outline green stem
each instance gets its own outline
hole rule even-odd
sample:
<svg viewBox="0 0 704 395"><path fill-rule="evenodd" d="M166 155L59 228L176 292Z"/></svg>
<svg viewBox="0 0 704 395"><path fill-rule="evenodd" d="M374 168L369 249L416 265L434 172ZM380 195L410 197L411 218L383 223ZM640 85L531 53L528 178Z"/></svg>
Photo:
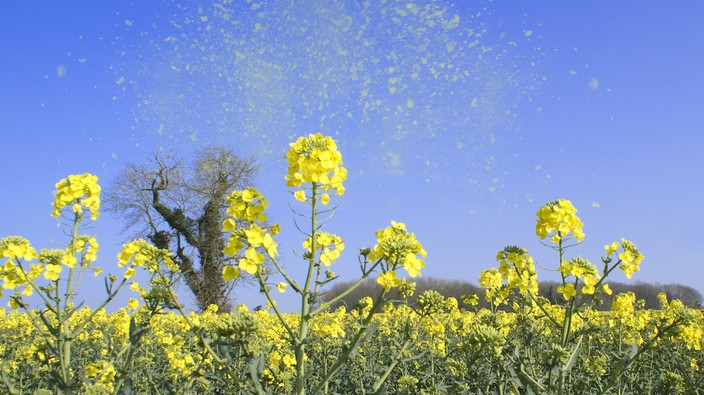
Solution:
<svg viewBox="0 0 704 395"><path fill-rule="evenodd" d="M55 313L53 306L51 306L52 302L40 289L34 282L29 280L27 273L22 264L19 258L15 258L15 262L21 273L24 279L25 283L32 287L35 293L39 295L42 299L49 310L53 313ZM21 294L15 293L23 300L23 299ZM30 312L26 308L25 311Z"/></svg>
<svg viewBox="0 0 704 395"><path fill-rule="evenodd" d="M311 312L310 315L314 316L328 309L336 303L341 300L356 289L360 285L365 281L373 271L381 262L381 260L377 260L371 267L369 271L363 273L361 278L347 289L343 292L331 300Z"/></svg>
<svg viewBox="0 0 704 395"><path fill-rule="evenodd" d="M572 316L574 311L574 306L576 297L572 296L569 302L569 306L565 312L565 320L563 326L562 336L561 341L561 347L566 348L569 338L569 333L571 329ZM577 288L579 279L575 278L574 286L576 290Z"/></svg>
<svg viewBox="0 0 704 395"><path fill-rule="evenodd" d="M70 268L67 283L67 288L63 302L63 310L61 307L61 300L59 282L57 279L55 291L56 314L58 329L55 339L57 342L57 351L59 354L59 361L61 370L62 388L63 394L73 394L70 385L71 381L70 372L71 350L71 330L69 326L68 319L63 313L70 310L70 302L72 298L71 288L74 272L75 265ZM74 221L71 233L70 250L74 253L78 228L82 218L79 213L75 213Z"/></svg>
<svg viewBox="0 0 704 395"><path fill-rule="evenodd" d="M72 332L72 336L76 337L83 332L85 326L92 321L92 318L108 304L112 301L124 286L126 283L127 279L123 277L123 279L116 290L110 294L108 296L97 308L93 309L89 315L80 323L76 325Z"/></svg>
<svg viewBox="0 0 704 395"><path fill-rule="evenodd" d="M300 287L295 280L288 276L287 274L279 264L275 257L270 255L268 251L266 251L267 254L275 266L277 270L284 278L287 282L292 288L293 289L300 294L304 293L303 292L303 288L302 290Z"/></svg>
<svg viewBox="0 0 704 395"><path fill-rule="evenodd" d="M261 286L264 291L267 300L272 307L279 321L284 327L291 338L295 338L295 334L293 330L288 323L288 322L278 308L271 294L263 277L262 276L261 272L257 271L256 276Z"/></svg>
<svg viewBox="0 0 704 395"><path fill-rule="evenodd" d="M311 242L307 276L302 294L301 312L298 337L294 341L294 349L296 361L296 369L295 392L298 395L303 395L306 393L305 366L305 345L308 333L308 323L311 318L310 313L310 299L311 285L316 264L317 239L316 235L317 225L317 183L313 182L311 190Z"/></svg>
<svg viewBox="0 0 704 395"><path fill-rule="evenodd" d="M384 303L384 296L387 292L384 290L378 295L371 308L360 324L360 327L355 336L334 364L327 373L316 386L311 393L314 394L318 394L339 370L349 359L351 354L356 351L360 341L366 336L366 331L374 315L380 304Z"/></svg>
<svg viewBox="0 0 704 395"><path fill-rule="evenodd" d="M171 300L176 307L178 311L191 329L196 329L196 326L188 316L181 305L177 301L177 296L174 292L171 286L167 286ZM226 364L226 361L219 357L214 351L210 345L210 343L203 335L202 337L201 331L195 331L209 355L214 359L212 360L218 364L222 365Z"/></svg>
<svg viewBox="0 0 704 395"><path fill-rule="evenodd" d="M413 337L409 336L402 345L400 350L395 355L391 364L387 368L385 372L378 378L373 387L373 391L376 392L379 390L393 370L401 361L401 358L406 350L411 346L412 338ZM416 332L420 326L425 316L421 316L413 329L413 332Z"/></svg>
<svg viewBox="0 0 704 395"><path fill-rule="evenodd" d="M534 303L534 304L538 306L539 308L551 322L559 328L561 326L560 325L554 317L546 310L542 304L540 304L533 294L530 291L526 292L526 293ZM514 266L513 265L514 270L522 281L523 280L524 280L522 276L520 271ZM495 310L494 312L492 308L492 312L495 313Z"/></svg>
<svg viewBox="0 0 704 395"><path fill-rule="evenodd" d="M574 296L572 296L570 306L565 308L565 313L562 327L561 340L561 344L563 348L565 347L567 342L572 315L572 305L574 300ZM562 368L559 373L558 392L556 392L560 395L564 394L565 386L566 372ZM564 251L562 237L560 238L558 243L559 259L559 265L562 264L564 257ZM561 273L563 287L566 287L566 277L564 273Z"/></svg>

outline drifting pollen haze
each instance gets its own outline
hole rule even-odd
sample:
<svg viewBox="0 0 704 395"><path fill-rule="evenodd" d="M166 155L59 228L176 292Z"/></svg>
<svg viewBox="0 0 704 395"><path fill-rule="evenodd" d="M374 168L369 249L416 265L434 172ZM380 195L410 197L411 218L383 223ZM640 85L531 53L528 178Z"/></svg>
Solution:
<svg viewBox="0 0 704 395"><path fill-rule="evenodd" d="M349 173L345 194L334 202L340 206L327 228L343 237L347 248L333 270L348 281L358 274L357 250L375 244L374 232L394 220L404 222L429 253L423 275L476 282L481 271L494 265L494 254L506 245L522 245L545 269L557 269L557 258L534 237L535 213L545 201L571 199L584 223L585 243L569 252L599 263L604 245L624 237L634 242L646 257L632 281L680 283L704 292L704 248L698 230L704 218L702 177L704 76L703 4L696 2L625 2L589 4L583 2L399 1L212 1L160 1L148 2L94 1L7 2L0 5L2 141L0 235L22 235L36 248L61 248L66 239L50 212L54 183L68 175L88 172L98 175L103 189L131 162L143 162L158 150L171 150L185 155L212 143L232 145L242 157L255 156L261 167L255 184L271 202L270 219L281 224L283 234L278 238L284 266L296 276L302 237L295 228L288 204L297 204L285 187L285 150L298 135L320 132L335 137ZM89 231L102 245L97 263L107 272L117 272L115 256L128 236L119 232L125 223L105 213ZM265 302L255 289L244 289L235 299L252 307ZM78 299L92 300L102 295L102 282L85 285ZM554 271L538 271L539 279L556 279ZM627 281L620 271L611 281Z"/></svg>

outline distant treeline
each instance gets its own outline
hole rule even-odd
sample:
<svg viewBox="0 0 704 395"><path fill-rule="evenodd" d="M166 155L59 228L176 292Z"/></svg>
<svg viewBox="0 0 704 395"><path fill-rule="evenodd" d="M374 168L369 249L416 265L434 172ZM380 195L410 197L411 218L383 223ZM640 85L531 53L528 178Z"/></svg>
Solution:
<svg viewBox="0 0 704 395"><path fill-rule="evenodd" d="M701 293L691 287L680 284L654 284L639 282L628 284L613 282L609 282L609 286L613 292L612 296L606 295L600 295L601 304L597 308L601 310L610 310L612 298L619 293L632 292L636 295L637 300L644 300L646 309L659 309L660 305L657 295L664 292L669 300L680 299L685 306L692 308L702 308L704 302ZM452 297L457 299L460 308L467 309L471 307L463 302L463 296L471 296L476 294L479 298L478 308L488 307L488 303L484 299L484 290L477 285L458 280L450 280L427 277L413 279L416 284L415 295L408 300L409 305L413 306L417 304L416 297L426 290L435 290L447 298ZM375 279L367 279L366 281L336 304L336 306L345 305L348 310L353 308L358 300L366 296L374 296L378 294L380 288ZM539 294L553 303L565 301L556 290L560 283L552 281L545 281L540 283ZM335 285L322 295L320 302L324 303L330 301L347 289L353 283L349 282ZM389 298L401 300L396 289L392 289L388 294Z"/></svg>

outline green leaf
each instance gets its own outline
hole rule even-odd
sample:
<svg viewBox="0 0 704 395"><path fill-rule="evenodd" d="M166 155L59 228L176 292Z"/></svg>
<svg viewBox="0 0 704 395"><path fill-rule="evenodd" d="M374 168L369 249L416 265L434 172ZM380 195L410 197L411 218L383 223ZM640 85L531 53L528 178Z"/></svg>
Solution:
<svg viewBox="0 0 704 395"><path fill-rule="evenodd" d="M579 337L578 341L573 350L572 353L563 368L565 372L569 371L575 363L577 359L581 346L583 338L583 335Z"/></svg>

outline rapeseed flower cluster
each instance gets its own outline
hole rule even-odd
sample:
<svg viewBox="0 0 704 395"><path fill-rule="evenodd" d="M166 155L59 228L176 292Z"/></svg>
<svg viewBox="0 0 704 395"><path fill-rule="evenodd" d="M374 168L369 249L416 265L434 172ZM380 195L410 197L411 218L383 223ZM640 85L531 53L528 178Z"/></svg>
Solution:
<svg viewBox="0 0 704 395"><path fill-rule="evenodd" d="M146 241L142 239L138 239L123 245L122 251L118 254L118 266L123 267L127 266L124 276L128 279L136 274L135 267L144 267L152 274L157 273L159 262L163 262L171 272L179 272L179 267L171 258L171 254L168 250L160 249Z"/></svg>
<svg viewBox="0 0 704 395"><path fill-rule="evenodd" d="M343 306L333 311L326 314L316 316L311 322L311 329L316 334L326 343L330 343L335 339L343 339L346 333L345 328L347 311Z"/></svg>
<svg viewBox="0 0 704 395"><path fill-rule="evenodd" d="M316 247L321 251L320 260L325 266L329 266L338 259L341 253L344 249L345 245L340 236L326 232L318 231L316 234ZM303 247L308 253L312 253L312 237L309 237L302 243Z"/></svg>
<svg viewBox="0 0 704 395"><path fill-rule="evenodd" d="M627 240L622 238L621 241L622 252L617 255L620 261L619 268L624 272L627 278L631 278L632 274L639 270L640 264L644 257L639 251L633 243Z"/></svg>
<svg viewBox="0 0 704 395"><path fill-rule="evenodd" d="M69 244L65 250L51 249L45 249L41 250L38 256L40 264L36 265L34 264L30 265L30 271L24 274L27 283L34 281L42 272L45 279L52 281L58 281L60 273L62 272L64 266L73 268L79 261L76 255L80 253L80 266L87 267L97 259L97 254L99 245L94 237L83 235L79 235L74 238L73 243ZM32 294L31 287L26 287L24 294L28 296ZM16 266L17 274L19 277L21 268ZM95 268L96 275L101 272L101 268Z"/></svg>
<svg viewBox="0 0 704 395"><path fill-rule="evenodd" d="M84 235L75 235L65 250L43 250L38 254L25 238L17 236L9 236L0 240L0 258L8 258L0 272L0 278L4 289L15 289L24 285L22 292L26 297L32 295L35 289L32 282L43 273L46 280L57 281L64 265L72 269L78 263L83 267L88 267L96 260L99 246L95 238ZM86 173L82 175L71 175L57 183L53 207L52 216L59 216L64 207L71 205L74 213L81 214L84 207L90 211L92 220L98 219L99 213L101 188L97 183L98 178L92 174ZM22 265L23 261L30 261L39 258L40 264L31 264L28 271ZM17 307L17 302L11 299L10 303L13 307ZM96 269L96 274L100 273L100 269Z"/></svg>
<svg viewBox="0 0 704 395"><path fill-rule="evenodd" d="M422 293L418 298L418 304L421 309L421 311L427 314L431 314L442 311L445 306L445 298L438 292L434 290L427 290Z"/></svg>
<svg viewBox="0 0 704 395"><path fill-rule="evenodd" d="M80 235L75 237L72 243L64 250L52 250L44 249L38 254L26 239L18 236L9 236L0 240L0 258L9 258L0 269L0 278L4 289L15 289L19 287L24 287L22 293L26 296L32 296L35 287L29 285L43 274L44 278L51 281L57 281L64 265L72 269L78 261L76 254L80 254L80 265L87 267L97 259L98 244L94 237ZM25 261L30 261L39 258L40 264L31 264L28 271L21 265Z"/></svg>
<svg viewBox="0 0 704 395"><path fill-rule="evenodd" d="M110 365L105 361L97 361L90 363L86 366L85 371L86 377L91 378L97 378L96 382L100 387L108 392L114 391L114 380L117 372L115 370L114 366Z"/></svg>
<svg viewBox="0 0 704 395"><path fill-rule="evenodd" d="M479 280L479 284L481 288L485 289L485 299L497 305L506 303L509 297L515 291L523 293L529 293L536 296L538 292L538 285L534 262L525 249L514 246L508 246L496 253L496 259L499 264L499 268L491 268L483 271L480 276Z"/></svg>
<svg viewBox="0 0 704 395"><path fill-rule="evenodd" d="M230 281L234 278L238 278L241 270L251 274L255 274L264 262L266 253L272 259L278 255L278 247L272 236L278 234L279 226L273 226L265 229L255 223L251 223L248 228L239 227L235 227L235 221L228 217L225 221L223 230L231 232L226 246L224 250L225 254L232 256L236 256L243 247L247 246L245 256L240 258L238 262L239 269L233 265L226 266L223 270L223 274L225 281Z"/></svg>
<svg viewBox="0 0 704 395"><path fill-rule="evenodd" d="M653 336L645 330L649 325L652 326L655 321L652 311L645 311L641 310L643 301L636 301L636 295L632 292L626 292L615 296L612 301L611 316L608 322L609 326L618 330L617 334L624 343L641 345L647 338Z"/></svg>
<svg viewBox="0 0 704 395"><path fill-rule="evenodd" d="M475 347L484 353L499 357L502 353L503 346L506 342L506 334L500 330L492 326L487 325L480 322L475 322L471 325L471 329L467 331L466 341L468 345Z"/></svg>
<svg viewBox="0 0 704 395"><path fill-rule="evenodd" d="M89 267L91 263L97 260L97 254L99 247L97 240L93 237L85 235L79 235L74 238L72 243L66 248L66 252L61 259L61 263L70 268L73 268L78 261L76 254L81 252L81 258L80 265L83 266Z"/></svg>
<svg viewBox="0 0 704 395"><path fill-rule="evenodd" d="M239 259L238 266L228 264L223 270L223 276L226 282L240 277L240 269L252 274L256 274L265 259L264 252L273 258L278 254L277 245L273 238L279 231L279 225L262 228L258 223L263 224L267 218L264 211L268 206L268 202L260 192L253 188L249 188L239 191L233 191L227 198L229 205L227 211L230 216L223 221L223 230L230 233L227 243L224 249L224 253L231 256L236 256L243 247L247 246L244 256ZM238 221L246 221L251 223L247 227L238 226Z"/></svg>
<svg viewBox="0 0 704 395"><path fill-rule="evenodd" d="M704 339L704 317L701 313L697 314L696 310L686 308L680 300L674 300L669 302L666 295L662 293L658 295L662 310L661 318L666 326L674 329L668 334L671 340L681 340L687 348L694 349L700 352L701 348L701 344Z"/></svg>
<svg viewBox="0 0 704 395"><path fill-rule="evenodd" d="M35 249L30 245L29 241L19 236L8 236L0 239L0 258L7 258L10 260L24 259L25 260L30 261L38 257Z"/></svg>
<svg viewBox="0 0 704 395"><path fill-rule="evenodd" d="M436 356L442 357L446 357L447 353L446 346L446 322L438 317L433 316L422 317L421 324L421 328L428 339L426 340L419 341L417 345L418 349L423 351L427 351Z"/></svg>
<svg viewBox="0 0 704 395"><path fill-rule="evenodd" d="M407 231L404 223L399 223L392 221L391 226L379 231L375 232L377 239L377 243L369 253L368 258L373 262L381 260L386 263L385 268L378 279L378 283L387 291L393 287L397 287L400 283L400 279L396 278L395 271L400 263L412 278L420 275L420 270L425 266L425 262L417 256L426 257L427 253L416 239L414 234Z"/></svg>
<svg viewBox="0 0 704 395"><path fill-rule="evenodd" d="M533 258L529 256L526 250L522 248L513 246L509 246L500 251L496 254L496 259L499 263L499 273L501 273L502 280L506 281L509 288L518 288L520 292L529 292L537 296L538 288L537 275L535 269Z"/></svg>
<svg viewBox="0 0 704 395"><path fill-rule="evenodd" d="M0 239L0 258L8 258L0 268L0 280L2 284L0 291L0 296L2 296L2 289L15 289L26 285L38 277L44 269L43 265L36 265L32 264L28 273L21 266L22 261L30 261L38 257L36 250L30 245L29 241L19 236L8 236ZM33 287L25 287L23 293L28 296L33 293Z"/></svg>
<svg viewBox="0 0 704 395"><path fill-rule="evenodd" d="M486 301L498 304L504 303L508 298L512 292L512 290L503 284L501 274L497 268L491 268L482 271L478 281L481 288L485 289L485 297Z"/></svg>
<svg viewBox="0 0 704 395"><path fill-rule="evenodd" d="M542 240L549 236L551 240L554 244L558 244L561 240L565 240L571 232L577 241L581 242L584 237L582 221L576 215L576 210L569 200L561 199L550 202L540 208L537 212L536 234Z"/></svg>
<svg viewBox="0 0 704 395"><path fill-rule="evenodd" d="M632 292L625 292L627 293L622 293L615 296L612 301L611 312L613 317L617 319L622 321L627 320L631 320L634 316L636 305L636 295Z"/></svg>
<svg viewBox="0 0 704 395"><path fill-rule="evenodd" d="M62 209L71 204L74 212L78 214L82 213L84 207L90 211L92 220L96 220L99 216L100 200L100 195L101 189L97 182L98 177L88 173L81 175L71 175L56 184L56 192L53 204L54 209L51 215L56 217L60 215Z"/></svg>
<svg viewBox="0 0 704 395"><path fill-rule="evenodd" d="M576 295L577 291L575 287L575 283L582 283L581 293L591 295L600 290L610 295L612 292L607 284L602 284L597 288L601 277L596 266L585 259L580 257L576 257L568 261L564 259L557 270L562 274L563 280L574 276L575 282L566 281L564 285L558 287L556 291L561 294L567 300Z"/></svg>
<svg viewBox="0 0 704 395"><path fill-rule="evenodd" d="M66 250L50 249L45 249L41 251L39 259L44 264L46 269L44 273L44 278L51 281L57 281L61 272L62 272L63 268L61 264L67 260L65 258L67 254Z"/></svg>
<svg viewBox="0 0 704 395"><path fill-rule="evenodd" d="M704 342L704 321L700 316L698 322L694 322L694 319L692 319L680 328L677 338L682 340L686 347L691 348L698 351L702 351L702 342ZM684 314L692 313L688 310L685 310Z"/></svg>
<svg viewBox="0 0 704 395"><path fill-rule="evenodd" d="M290 144L290 148L286 155L288 163L288 174L286 175L287 187L292 188L298 187L305 183L318 185L325 191L335 190L338 195L343 195L345 190L342 184L346 179L347 171L342 165L342 155L337 149L336 142L330 137L318 133L303 137L299 137L296 142ZM303 202L306 198L304 190L295 191L295 197ZM326 193L321 198L322 203L327 205L330 196Z"/></svg>
<svg viewBox="0 0 704 395"><path fill-rule="evenodd" d="M195 371L196 361L189 346L193 341L189 335L189 327L182 319L174 319L174 315L169 315L161 317L151 325L156 339L156 343L161 347L171 370L170 375L171 379L175 381L182 378L189 378ZM171 322L166 321L167 317Z"/></svg>
<svg viewBox="0 0 704 395"><path fill-rule="evenodd" d="M254 222L257 221L261 223L265 222L267 218L264 211L268 206L268 202L262 194L257 190L253 188L233 191L226 199L229 205L227 209L227 213L231 218L226 219L223 225L224 231L232 231L236 226L236 220L242 220Z"/></svg>
<svg viewBox="0 0 704 395"><path fill-rule="evenodd" d="M635 246L632 242L622 238L620 243L616 241L604 247L609 258L612 256L617 255L619 267L625 274L627 278L631 278L633 273L639 270L640 263L644 258L644 257ZM622 247L622 252L617 254L618 248Z"/></svg>
<svg viewBox="0 0 704 395"><path fill-rule="evenodd" d="M264 370L262 374L262 381L271 386L279 388L282 390L290 390L285 383L295 376L296 359L293 353L287 350L273 350L268 356L267 360L269 368Z"/></svg>

